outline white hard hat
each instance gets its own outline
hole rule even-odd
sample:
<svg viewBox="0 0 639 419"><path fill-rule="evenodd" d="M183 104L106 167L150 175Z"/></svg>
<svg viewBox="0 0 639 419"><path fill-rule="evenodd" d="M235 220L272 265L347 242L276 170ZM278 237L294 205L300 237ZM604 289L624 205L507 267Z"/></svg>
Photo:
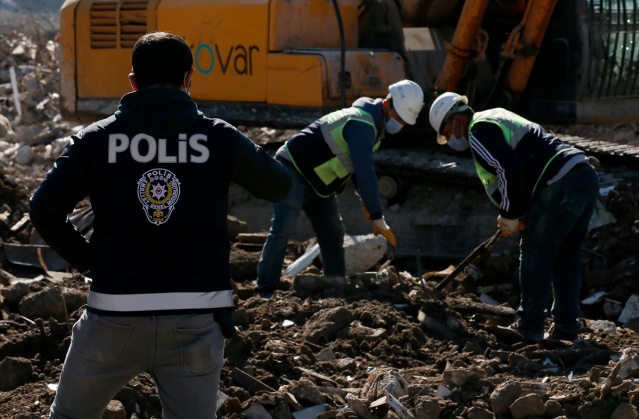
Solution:
<svg viewBox="0 0 639 419"><path fill-rule="evenodd" d="M437 97L431 106L429 114L429 120L431 125L437 133L437 140L438 144L446 144L446 138L439 133L446 116L451 110L462 111L469 109L467 97L453 92L446 92Z"/></svg>
<svg viewBox="0 0 639 419"><path fill-rule="evenodd" d="M409 125L414 125L423 106L423 93L421 87L415 82L408 80L403 80L389 86L389 92L393 102L393 106L401 118Z"/></svg>

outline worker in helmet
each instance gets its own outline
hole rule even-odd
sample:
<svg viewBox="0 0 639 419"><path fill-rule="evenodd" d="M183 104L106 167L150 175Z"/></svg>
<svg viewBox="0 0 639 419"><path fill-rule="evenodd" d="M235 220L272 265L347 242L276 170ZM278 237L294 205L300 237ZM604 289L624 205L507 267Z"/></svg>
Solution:
<svg viewBox="0 0 639 419"><path fill-rule="evenodd" d="M548 303L552 292L553 302L550 312L554 323L547 337L555 339L577 340L580 326L581 249L598 195L598 177L583 151L566 144L539 125L505 109L497 108L476 112L469 106L467 97L453 92L447 92L434 99L429 114L430 123L437 133L437 141L461 152L470 148L478 175L490 199L499 209L497 224L505 237L520 232L520 256L519 279L521 294L517 320L508 328L518 332L523 340L532 343L541 341L544 337Z"/></svg>
<svg viewBox="0 0 639 419"><path fill-rule="evenodd" d="M393 247L397 241L383 216L372 153L379 148L381 139L387 134L397 134L406 124L414 125L423 105L423 92L419 85L409 80L403 80L389 86L389 94L383 99L359 98L349 107L328 114L315 121L291 137L276 153L276 158L289 168L293 185L286 198L273 206L272 225L266 239L258 266L255 294L270 299L278 286L288 241L294 231L299 214L303 210L307 214L317 238L323 263L324 275L345 277L345 259L343 245L344 227L338 209L336 194L342 191L349 180L353 179L368 218L372 221L374 234L384 236Z"/></svg>

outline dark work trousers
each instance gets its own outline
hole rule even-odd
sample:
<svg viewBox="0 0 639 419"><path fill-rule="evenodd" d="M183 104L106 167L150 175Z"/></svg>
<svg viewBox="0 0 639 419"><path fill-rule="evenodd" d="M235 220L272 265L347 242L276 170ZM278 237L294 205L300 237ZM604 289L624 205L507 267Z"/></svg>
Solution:
<svg viewBox="0 0 639 419"><path fill-rule="evenodd" d="M575 334L579 332L581 272L582 246L599 192L598 179L595 169L587 164L581 164L576 166L558 181L537 191L526 215L526 225L521 235L520 252L520 275L521 299L518 314L528 325L543 331L551 292L553 297L551 313L556 329L569 334Z"/></svg>

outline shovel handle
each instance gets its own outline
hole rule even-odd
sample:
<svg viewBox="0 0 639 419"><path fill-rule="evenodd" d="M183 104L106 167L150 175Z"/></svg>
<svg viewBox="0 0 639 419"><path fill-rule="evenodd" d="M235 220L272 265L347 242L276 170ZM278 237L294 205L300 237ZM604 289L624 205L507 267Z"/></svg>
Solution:
<svg viewBox="0 0 639 419"><path fill-rule="evenodd" d="M462 272L469 264L473 262L476 257L482 252L489 250L494 244L494 242L502 236L502 232L499 228L492 236L473 250L453 271L440 282L439 282L435 288L437 291L441 291L442 289Z"/></svg>

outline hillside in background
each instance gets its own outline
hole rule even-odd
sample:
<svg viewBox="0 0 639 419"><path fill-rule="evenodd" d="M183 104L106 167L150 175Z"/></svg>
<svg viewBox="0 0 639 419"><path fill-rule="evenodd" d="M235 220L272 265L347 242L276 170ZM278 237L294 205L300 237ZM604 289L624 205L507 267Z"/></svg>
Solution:
<svg viewBox="0 0 639 419"><path fill-rule="evenodd" d="M3 32L12 31L23 32L27 34L57 32L59 25L59 12L64 0L0 0L0 23L3 27Z"/></svg>
<svg viewBox="0 0 639 419"><path fill-rule="evenodd" d="M64 0L0 0L0 10L16 13L29 13L33 11L37 11L40 13L55 13L57 14L61 6L64 2Z"/></svg>

